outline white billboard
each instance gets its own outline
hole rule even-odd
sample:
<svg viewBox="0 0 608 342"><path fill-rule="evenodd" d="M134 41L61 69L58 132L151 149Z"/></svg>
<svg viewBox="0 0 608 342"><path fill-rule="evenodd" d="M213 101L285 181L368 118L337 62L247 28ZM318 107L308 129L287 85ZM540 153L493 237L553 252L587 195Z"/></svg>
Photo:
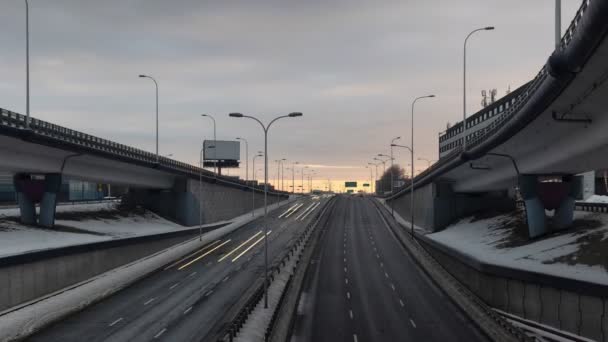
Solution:
<svg viewBox="0 0 608 342"><path fill-rule="evenodd" d="M232 162L240 160L240 141L210 140L204 140L204 160L207 161L232 161Z"/></svg>

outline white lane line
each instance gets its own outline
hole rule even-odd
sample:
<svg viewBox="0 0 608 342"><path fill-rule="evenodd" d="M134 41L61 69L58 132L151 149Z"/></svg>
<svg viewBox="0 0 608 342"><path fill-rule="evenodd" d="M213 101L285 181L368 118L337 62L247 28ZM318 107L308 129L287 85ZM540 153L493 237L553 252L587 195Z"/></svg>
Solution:
<svg viewBox="0 0 608 342"><path fill-rule="evenodd" d="M404 307L404 303L400 298L399 300L400 304L403 308Z"/></svg>
<svg viewBox="0 0 608 342"><path fill-rule="evenodd" d="M346 258L343 259L344 261L345 264L347 262L346 259Z"/></svg>
<svg viewBox="0 0 608 342"><path fill-rule="evenodd" d="M166 270L176 265L201 252L202 252L216 244L220 242L220 240L217 240L213 242L208 244L201 249L197 251L192 253L185 257L179 260L164 268L164 270Z"/></svg>
<svg viewBox="0 0 608 342"><path fill-rule="evenodd" d="M183 313L184 315L188 313L192 310L192 306L188 307Z"/></svg>
<svg viewBox="0 0 608 342"><path fill-rule="evenodd" d="M320 205L320 203L316 203L316 205L306 214L300 219L302 221L311 213Z"/></svg>
<svg viewBox="0 0 608 342"><path fill-rule="evenodd" d="M279 216L277 217L280 218L281 218L288 213L299 204L297 203L293 205L283 213Z"/></svg>
<svg viewBox="0 0 608 342"><path fill-rule="evenodd" d="M416 328L416 324L415 323L411 318L410 321L413 327Z"/></svg>
<svg viewBox="0 0 608 342"><path fill-rule="evenodd" d="M377 258L380 258L379 254L376 254Z"/></svg>
<svg viewBox="0 0 608 342"><path fill-rule="evenodd" d="M160 337L160 336L164 334L164 332L168 329L164 328L162 330L157 333L154 337L156 339Z"/></svg>
<svg viewBox="0 0 608 342"><path fill-rule="evenodd" d="M358 342L358 339L356 334L353 334L353 340L354 342Z"/></svg>
<svg viewBox="0 0 608 342"><path fill-rule="evenodd" d="M246 249L234 258L233 257L232 262L234 262L256 245L264 239L264 236L263 236L258 239ZM266 236L271 235L269 234L273 231L268 231L266 235ZM249 260L252 258L250 257L248 260Z"/></svg>
<svg viewBox="0 0 608 342"><path fill-rule="evenodd" d="M386 278L388 278L388 274L386 272L384 273Z"/></svg>
<svg viewBox="0 0 608 342"><path fill-rule="evenodd" d="M295 218L295 220L298 220L312 208L315 204L316 203L310 203L312 204L308 207Z"/></svg>
<svg viewBox="0 0 608 342"><path fill-rule="evenodd" d="M156 298L157 297L154 297L150 299L144 303L144 306L149 304L153 302Z"/></svg>
<svg viewBox="0 0 608 342"><path fill-rule="evenodd" d="M177 283L173 284L170 288L170 290L171 290L179 285L179 283Z"/></svg>
<svg viewBox="0 0 608 342"><path fill-rule="evenodd" d="M260 234L262 233L262 230L261 230L255 234L251 237L245 241L228 253L218 260L218 263L222 261L226 258L228 257L238 250L243 246L248 243Z"/></svg>
<svg viewBox="0 0 608 342"><path fill-rule="evenodd" d="M226 282L229 278L229 276L226 276L222 281L222 282Z"/></svg>
<svg viewBox="0 0 608 342"><path fill-rule="evenodd" d="M395 287L394 284L390 283L392 284L390 284L393 291L395 291Z"/></svg>
<svg viewBox="0 0 608 342"><path fill-rule="evenodd" d="M192 277L198 273L195 271L193 272L190 274L189 273L189 277Z"/></svg>
<svg viewBox="0 0 608 342"><path fill-rule="evenodd" d="M352 310L349 310L349 315L351 320L352 320L354 316L353 317L353 313Z"/></svg>
<svg viewBox="0 0 608 342"><path fill-rule="evenodd" d="M347 272L347 267L344 267L344 272Z"/></svg>
<svg viewBox="0 0 608 342"><path fill-rule="evenodd" d="M198 257L183 265L178 268L178 270L181 270L186 267L190 265L208 255L221 247L226 244L230 242L231 240L229 239L217 246Z"/></svg>
<svg viewBox="0 0 608 342"><path fill-rule="evenodd" d="M208 291L206 294L205 292L205 297L206 297L210 296L213 292L213 290Z"/></svg>
<svg viewBox="0 0 608 342"><path fill-rule="evenodd" d="M351 295L350 297L350 292L347 292L347 298L350 299Z"/></svg>
<svg viewBox="0 0 608 342"><path fill-rule="evenodd" d="M383 262L380 262L380 267L384 268L382 267L384 267Z"/></svg>
<svg viewBox="0 0 608 342"><path fill-rule="evenodd" d="M348 284L348 278L345 278L345 284Z"/></svg>
<svg viewBox="0 0 608 342"><path fill-rule="evenodd" d="M122 316L121 318L119 318L113 322L109 324L109 327L111 327L123 320Z"/></svg>
<svg viewBox="0 0 608 342"><path fill-rule="evenodd" d="M285 216L285 218L289 218L289 217L300 209L304 204L302 203L298 205L299 206L295 208L292 212Z"/></svg>

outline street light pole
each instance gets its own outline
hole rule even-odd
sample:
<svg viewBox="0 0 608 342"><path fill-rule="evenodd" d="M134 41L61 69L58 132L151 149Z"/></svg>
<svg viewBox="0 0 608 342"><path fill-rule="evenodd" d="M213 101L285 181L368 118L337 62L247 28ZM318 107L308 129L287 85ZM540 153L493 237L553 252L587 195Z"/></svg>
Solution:
<svg viewBox="0 0 608 342"><path fill-rule="evenodd" d="M208 117L212 119L213 123L213 131L214 141L213 143L215 148L216 144L216 122L214 117L208 114L201 114L202 117ZM214 172L216 178L217 176L217 158L216 149L213 150L214 152L213 156L214 160Z"/></svg>
<svg viewBox="0 0 608 342"><path fill-rule="evenodd" d="M293 112L289 114L277 117L274 119L266 126L258 119L252 116L244 115L240 113L230 113L229 116L239 118L248 118L257 121L264 131L264 141L265 149L264 151L265 167L264 204L264 227L265 271L265 283L264 281L265 293L264 308L268 308L268 242L267 214L267 210L268 176L268 155L267 151L268 147L268 130L274 122L282 118L295 117L299 117L303 114L299 112Z"/></svg>
<svg viewBox="0 0 608 342"><path fill-rule="evenodd" d="M467 126L466 123L466 50L467 42L470 36L476 32L486 30L494 30L494 27L489 26L487 27L481 28L474 30L469 33L465 39L464 43L463 64L463 123L462 121L463 129L463 151L466 151ZM412 147L413 149L413 144Z"/></svg>
<svg viewBox="0 0 608 342"><path fill-rule="evenodd" d="M395 141L400 139L400 137L397 137L391 140L390 150L391 170L391 190L391 195L393 195L394 189L394 172L393 167L394 169L394 162L393 164L394 159L393 154L393 145Z"/></svg>
<svg viewBox="0 0 608 342"><path fill-rule="evenodd" d="M288 160L285 158L284 158L280 160L281 170L281 190L284 191L285 191L284 186L284 162Z"/></svg>
<svg viewBox="0 0 608 342"><path fill-rule="evenodd" d="M561 0L555 0L555 49L558 50L561 42Z"/></svg>
<svg viewBox="0 0 608 342"><path fill-rule="evenodd" d="M253 173L252 181L255 181L257 181L255 175L256 170L255 167L255 160L258 156L259 157L263 156L263 153L261 151L257 151L259 152L253 157L252 174ZM255 206L255 194L256 184L253 184L253 182L252 183L252 217L254 216Z"/></svg>
<svg viewBox="0 0 608 342"><path fill-rule="evenodd" d="M240 137L238 137L235 139L244 141L246 146L246 169L245 178L245 182L247 185L248 177L248 143L247 139Z"/></svg>
<svg viewBox="0 0 608 342"><path fill-rule="evenodd" d="M29 5L28 0L25 0L26 27L26 129L30 129L30 84L29 51Z"/></svg>
<svg viewBox="0 0 608 342"><path fill-rule="evenodd" d="M296 161L292 163L292 194L295 194L295 165L299 164L300 163Z"/></svg>
<svg viewBox="0 0 608 342"><path fill-rule="evenodd" d="M414 189L415 180L414 171L414 150L415 152L414 145L414 106L417 101L421 99L428 98L434 98L436 95L425 95L427 96L416 97L412 103L411 116L411 143L410 147L411 155L411 194L410 198L411 204L411 235L414 240L414 194L415 196Z"/></svg>
<svg viewBox="0 0 608 342"><path fill-rule="evenodd" d="M302 170L301 188L301 192L303 195L304 191L304 169L308 168L308 166L303 166L301 172Z"/></svg>
<svg viewBox="0 0 608 342"><path fill-rule="evenodd" d="M373 193L373 182L372 167L371 169L370 165L366 165L365 168L369 169L370 173L370 183L371 191L369 192ZM372 163L367 163L370 164Z"/></svg>
<svg viewBox="0 0 608 342"><path fill-rule="evenodd" d="M385 188L384 183L385 183L383 178L386 171L386 161L389 161L387 160L380 159L378 158L374 158L374 160L376 160L382 163L383 165L383 173L381 177L380 176L381 184L381 189L383 195L385 192ZM377 155L380 156L384 156L381 154Z"/></svg>
<svg viewBox="0 0 608 342"><path fill-rule="evenodd" d="M140 74L139 77L142 78L147 78L151 79L154 83L155 84L156 96L156 163L159 163L159 116L158 111L159 113L158 104L158 84L156 80L151 76Z"/></svg>

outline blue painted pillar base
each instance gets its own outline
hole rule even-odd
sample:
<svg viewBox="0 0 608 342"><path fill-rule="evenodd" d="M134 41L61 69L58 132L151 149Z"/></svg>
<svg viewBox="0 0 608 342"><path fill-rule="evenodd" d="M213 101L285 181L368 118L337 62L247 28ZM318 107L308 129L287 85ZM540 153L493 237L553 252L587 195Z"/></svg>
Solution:
<svg viewBox="0 0 608 342"><path fill-rule="evenodd" d="M519 178L519 189L524 201L528 228L528 237L533 238L547 233L546 217L545 212L545 208L538 196L537 175L521 175Z"/></svg>
<svg viewBox="0 0 608 342"><path fill-rule="evenodd" d="M46 227L53 227L55 222L56 207L57 201L57 195L60 189L61 185L61 174L55 173L51 174L46 174L44 184L44 192L41 201L40 206L39 225Z"/></svg>
<svg viewBox="0 0 608 342"><path fill-rule="evenodd" d="M22 192L16 192L17 199L20 211L20 221L25 224L32 225L36 224L36 210L34 201L29 198Z"/></svg>

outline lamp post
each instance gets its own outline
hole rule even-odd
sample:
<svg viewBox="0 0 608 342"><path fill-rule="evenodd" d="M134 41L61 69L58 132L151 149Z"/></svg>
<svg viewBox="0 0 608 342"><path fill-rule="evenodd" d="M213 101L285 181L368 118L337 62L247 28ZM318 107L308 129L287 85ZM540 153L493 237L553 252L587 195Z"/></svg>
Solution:
<svg viewBox="0 0 608 342"><path fill-rule="evenodd" d="M29 5L28 0L25 0L26 27L26 129L29 129L30 123L30 79L29 56Z"/></svg>
<svg viewBox="0 0 608 342"><path fill-rule="evenodd" d="M150 79L154 82L156 91L156 143L156 161L158 164L159 160L159 129L158 98L158 84L156 80L151 76L140 74L139 77L142 78L148 78Z"/></svg>
<svg viewBox="0 0 608 342"><path fill-rule="evenodd" d="M268 251L267 224L266 220L267 216L267 204L268 182L268 157L267 153L268 141L268 130L274 122L282 118L297 117L303 116L301 112L293 112L289 114L277 117L270 121L268 125L266 126L258 119L252 116L244 115L240 113L230 113L228 116L238 118L248 118L257 121L263 129L264 133L265 149L264 148L265 170L264 201L264 214L265 222L264 227L265 271L265 280L264 284L265 292L264 308L268 308Z"/></svg>
<svg viewBox="0 0 608 342"><path fill-rule="evenodd" d="M422 161L426 161L427 163L427 168L430 168L432 164L434 161L435 160L431 160L426 158L419 158L421 157L417 158L417 160Z"/></svg>
<svg viewBox="0 0 608 342"><path fill-rule="evenodd" d="M386 171L386 163L388 160L389 159L385 160L377 158L372 158L382 163L383 165L383 173L381 177L380 176L381 185L381 189L383 195L385 191L384 181L383 178ZM383 156L385 155L379 154L377 155L379 156Z"/></svg>
<svg viewBox="0 0 608 342"><path fill-rule="evenodd" d="M373 192L373 182L372 167L371 169L370 165L366 165L365 168L369 169L370 173L370 183L371 191L369 192ZM370 162L369 164L371 164Z"/></svg>
<svg viewBox="0 0 608 342"><path fill-rule="evenodd" d="M373 192L375 193L377 192L377 188L376 183L378 179L378 171L377 167L381 164L379 163L374 163L370 162L367 164L375 166L375 175L373 185Z"/></svg>
<svg viewBox="0 0 608 342"><path fill-rule="evenodd" d="M555 0L555 49L558 50L561 42L561 0Z"/></svg>
<svg viewBox="0 0 608 342"><path fill-rule="evenodd" d="M303 166L301 172L302 172L301 177L302 175L301 184L301 192L303 195L304 191L304 169L309 168L308 166Z"/></svg>
<svg viewBox="0 0 608 342"><path fill-rule="evenodd" d="M414 186L415 182L414 169L414 150L415 152L414 145L414 107L416 102L421 99L428 98L434 98L436 95L428 95L415 98L412 103L411 114L411 143L410 147L411 157L411 194L410 198L411 202L411 234L413 240L414 238Z"/></svg>
<svg viewBox="0 0 608 342"><path fill-rule="evenodd" d="M264 155L263 152L259 151L258 152L253 158L252 169L253 176L252 174L252 180L254 181L258 181L256 180L255 171L256 173L255 164L255 160L257 157L261 157ZM254 216L255 206L255 193L256 185L252 183L252 216Z"/></svg>
<svg viewBox="0 0 608 342"><path fill-rule="evenodd" d="M214 117L208 114L201 114L202 117L206 117L210 118L213 122L213 131L214 141L213 143L215 147L216 143L216 122ZM213 154L214 162L214 172L216 178L217 176L217 156L215 148L214 151L214 156Z"/></svg>
<svg viewBox="0 0 608 342"><path fill-rule="evenodd" d="M198 199L202 204L202 182L203 160L203 154L205 147L203 141L199 155L199 187L198 191L199 195L199 199ZM202 241L202 205L199 205L199 241ZM215 145L211 146L207 147L209 148L215 148Z"/></svg>
<svg viewBox="0 0 608 342"><path fill-rule="evenodd" d="M292 164L292 194L295 194L295 165L299 164L299 162L295 161Z"/></svg>
<svg viewBox="0 0 608 342"><path fill-rule="evenodd" d="M391 195L393 195L394 187L394 170L393 172L394 165L393 160L394 162L393 153L393 145L395 141L400 139L402 137L396 137L391 140L390 151L391 169Z"/></svg>
<svg viewBox="0 0 608 342"><path fill-rule="evenodd" d="M246 148L246 160L245 158L246 164L245 182L247 185L248 177L248 143L247 139L241 137L237 137L236 140L241 140L245 142Z"/></svg>
<svg viewBox="0 0 608 342"><path fill-rule="evenodd" d="M494 30L494 27L488 26L489 27L479 28L474 30L469 33L465 39L464 43L463 64L463 123L462 121L463 129L463 151L467 150L466 149L467 128L466 121L466 50L467 42L470 36L479 31L488 30ZM413 144L412 147L413 149Z"/></svg>
<svg viewBox="0 0 608 342"><path fill-rule="evenodd" d="M410 147L403 145L402 145L391 143L391 152L393 147L399 147L407 149L410 153L410 154L414 154L413 153ZM394 214L394 209L392 203L391 205L391 212L393 216Z"/></svg>

